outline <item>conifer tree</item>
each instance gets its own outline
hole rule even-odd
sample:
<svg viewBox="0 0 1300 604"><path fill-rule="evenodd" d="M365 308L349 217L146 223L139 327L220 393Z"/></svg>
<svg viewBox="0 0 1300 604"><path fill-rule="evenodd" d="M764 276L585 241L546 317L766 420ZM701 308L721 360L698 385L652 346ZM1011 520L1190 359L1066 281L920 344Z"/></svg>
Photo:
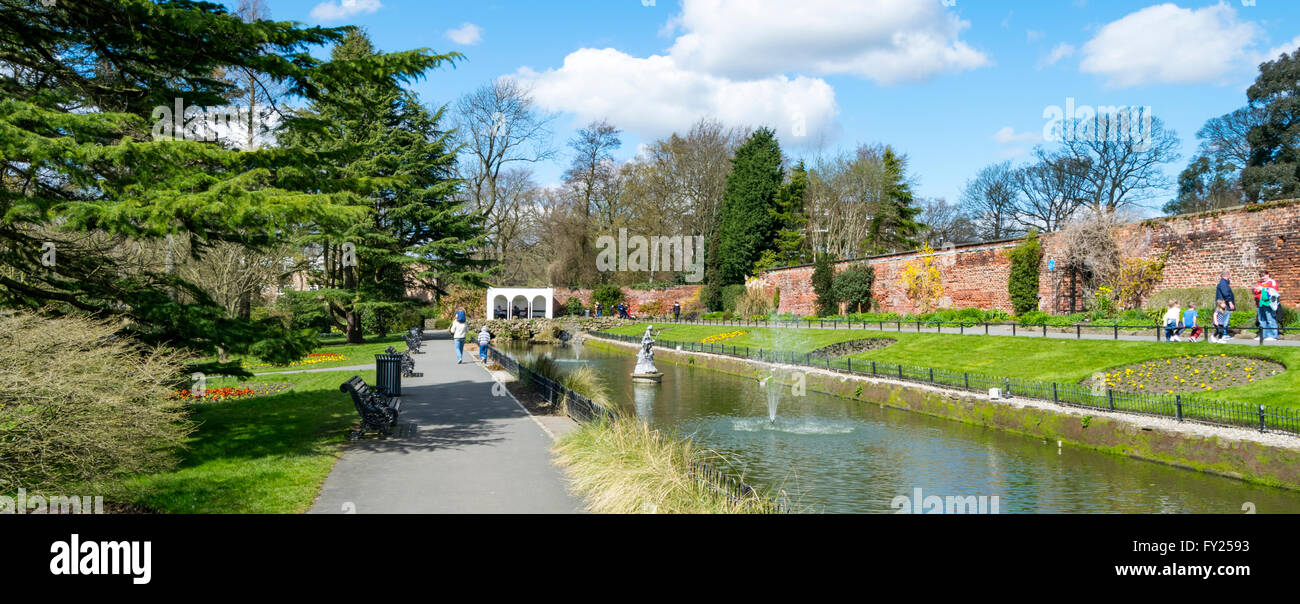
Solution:
<svg viewBox="0 0 1300 604"><path fill-rule="evenodd" d="M720 222L718 253L718 285L742 284L764 251L773 247L777 228L775 217L777 195L783 180L780 149L773 130L761 127L735 152L732 171L728 177Z"/></svg>
<svg viewBox="0 0 1300 604"><path fill-rule="evenodd" d="M867 237L864 244L871 254L880 254L916 248L919 244L916 237L925 227L915 219L924 211L915 204L910 186L906 178L904 160L898 157L891 148L886 148L883 158L883 167L885 171L885 189L868 229Z"/></svg>

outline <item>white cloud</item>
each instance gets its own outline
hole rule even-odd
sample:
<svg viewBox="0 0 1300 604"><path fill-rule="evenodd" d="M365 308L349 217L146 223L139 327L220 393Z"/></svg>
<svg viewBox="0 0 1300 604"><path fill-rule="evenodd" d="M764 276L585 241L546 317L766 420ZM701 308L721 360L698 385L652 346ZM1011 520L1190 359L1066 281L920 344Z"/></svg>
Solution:
<svg viewBox="0 0 1300 604"><path fill-rule="evenodd" d="M1263 32L1254 22L1239 22L1236 10L1222 2L1201 9L1185 9L1169 3L1144 8L1106 25L1083 47L1080 71L1105 77L1108 86L1125 87L1161 83L1185 84L1222 83L1252 58L1248 49Z"/></svg>
<svg viewBox="0 0 1300 604"><path fill-rule="evenodd" d="M1042 68L1054 65L1061 60L1074 55L1075 47L1067 43L1060 43L1046 56L1041 59L1038 64L1038 68Z"/></svg>
<svg viewBox="0 0 1300 604"><path fill-rule="evenodd" d="M1258 62L1263 62L1276 60L1281 55L1285 54L1289 55L1300 48L1300 36L1297 36L1288 42L1267 51L1263 56L1258 59Z"/></svg>
<svg viewBox="0 0 1300 604"><path fill-rule="evenodd" d="M668 53L682 68L733 78L760 78L800 71L817 75L852 74L884 84L923 80L941 73L969 70L990 64L987 57L958 38L970 24L943 10L940 2L898 2L894 0L769 0L761 3L750 0L682 0L682 12L671 21L682 32Z"/></svg>
<svg viewBox="0 0 1300 604"><path fill-rule="evenodd" d="M463 45L474 45L480 42L482 38L482 28L472 23L464 23L460 27L448 30L444 33L448 38L457 43Z"/></svg>
<svg viewBox="0 0 1300 604"><path fill-rule="evenodd" d="M1039 41L1045 37L1045 32L1038 30L1028 29L1030 30L1026 30L1026 36L1027 42L1033 43Z"/></svg>
<svg viewBox="0 0 1300 604"><path fill-rule="evenodd" d="M540 72L523 67L514 75L520 82L531 87L536 102L546 110L573 113L579 123L605 118L620 128L638 133L645 137L662 137L685 128L702 117L711 117L731 125L768 126L774 128L784 144L795 146L814 144L834 131L833 121L838 112L834 91L823 79L802 76L791 78L781 75L749 80L735 80L683 68L670 56L634 57L614 49L582 49L568 55L560 68Z"/></svg>
<svg viewBox="0 0 1300 604"><path fill-rule="evenodd" d="M362 13L368 14L376 12L382 5L381 0L327 0L316 5L310 12L311 17L319 21L337 21L349 18Z"/></svg>
<svg viewBox="0 0 1300 604"><path fill-rule="evenodd" d="M1002 144L1011 144L1024 143L1033 144L1041 141L1040 134L1034 132L1016 133L1013 127L1009 126L1005 126L996 132L991 138L996 141Z"/></svg>

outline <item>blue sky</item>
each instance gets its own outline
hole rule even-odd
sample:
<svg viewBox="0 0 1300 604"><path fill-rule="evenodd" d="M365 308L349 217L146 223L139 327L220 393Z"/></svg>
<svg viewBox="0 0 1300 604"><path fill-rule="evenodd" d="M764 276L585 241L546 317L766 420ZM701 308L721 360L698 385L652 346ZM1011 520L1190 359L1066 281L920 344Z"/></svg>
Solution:
<svg viewBox="0 0 1300 604"><path fill-rule="evenodd" d="M595 118L606 118L625 131L619 159L635 157L639 145L688 127L700 117L775 128L788 155L797 158L852 149L861 143L884 142L909 156L919 195L957 200L964 182L985 165L1003 160L1024 161L1043 135L1045 109L1074 99L1077 105L1147 106L1183 139L1183 158L1165 169L1174 178L1196 149L1195 133L1208 119L1241 107L1260 61L1300 46L1300 13L1294 0L1262 0L1150 2L1083 0L1004 1L978 0L627 0L457 2L418 0L267 0L274 19L325 25L363 25L382 51L422 48L465 53L466 61L434 73L415 86L427 103L439 106L495 78L512 75L533 87L538 103L557 114L554 145L561 150L574 129ZM563 154L553 163L536 167L536 180L543 185L558 183L569 156ZM1172 192L1150 202L1157 208Z"/></svg>

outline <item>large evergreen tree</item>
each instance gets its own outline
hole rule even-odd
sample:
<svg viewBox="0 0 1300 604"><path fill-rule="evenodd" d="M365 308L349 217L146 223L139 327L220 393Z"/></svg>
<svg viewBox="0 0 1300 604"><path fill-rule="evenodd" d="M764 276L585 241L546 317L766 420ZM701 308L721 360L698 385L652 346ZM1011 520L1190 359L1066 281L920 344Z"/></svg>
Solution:
<svg viewBox="0 0 1300 604"><path fill-rule="evenodd" d="M87 0L54 3L35 0L0 0L4 15L0 25L0 305L33 309L52 314L76 312L121 319L125 332L146 342L179 344L199 352L252 350L278 360L303 353L307 343L276 320L256 321L231 316L198 285L178 278L173 257L158 263L137 262L138 253L178 239L196 258L221 241L257 249L284 240L302 224L341 224L364 215L346 202L355 181L319 179L326 156L306 148L271 148L239 152L214 141L174 140L163 126L182 120L181 133L198 122L186 110L172 116L175 107L222 107L234 96L234 85L220 75L242 67L283 83L300 98L317 99L323 92L318 74L340 81L381 67L387 72L416 76L443 59L420 51L388 55L364 65L324 64L307 53L314 46L341 39L345 31L261 20L245 22L217 4L179 1Z"/></svg>
<svg viewBox="0 0 1300 604"><path fill-rule="evenodd" d="M1241 177L1242 186L1249 198L1255 201L1300 197L1300 48L1289 54L1261 65L1258 79L1247 91L1250 107L1262 113L1262 123L1252 128L1247 137L1250 144L1250 160Z"/></svg>
<svg viewBox="0 0 1300 604"><path fill-rule="evenodd" d="M371 67L337 72L323 70L312 78L324 92L290 121L281 139L286 144L315 150L326 158L328 168L318 174L321 180L348 183L348 203L365 211L366 219L327 223L307 230L300 241L322 252L322 269L316 272L317 295L326 302L337 323L343 327L350 342L362 342L362 316L371 313L382 327L408 303L406 290L418 286L439 290L456 281L481 285L486 262L472 258L471 251L485 244L480 214L470 212L452 197L459 182L454 178L455 158L448 132L440 129L443 111L430 112L414 94L402 88L402 73L386 70L382 54L376 52L365 33L354 29L332 50L332 64ZM438 61L453 61L457 55L439 55Z"/></svg>
<svg viewBox="0 0 1300 604"><path fill-rule="evenodd" d="M777 229L776 212L776 201L783 179L781 152L773 130L761 127L735 152L732 171L728 178L720 221L718 252L716 260L718 269L717 281L721 286L742 283L764 251L773 247Z"/></svg>
<svg viewBox="0 0 1300 604"><path fill-rule="evenodd" d="M791 171L790 179L780 187L774 206L770 211L777 228L773 247L764 251L754 266L754 273L776 267L803 264L810 261L811 253L806 234L808 219L805 206L809 183L808 174L804 164L801 160Z"/></svg>
<svg viewBox="0 0 1300 604"><path fill-rule="evenodd" d="M880 254L915 248L920 244L916 238L925 227L916 220L923 210L915 204L910 186L906 178L904 160L896 155L891 148L886 148L882 160L885 175L884 190L870 223L864 244L870 253Z"/></svg>

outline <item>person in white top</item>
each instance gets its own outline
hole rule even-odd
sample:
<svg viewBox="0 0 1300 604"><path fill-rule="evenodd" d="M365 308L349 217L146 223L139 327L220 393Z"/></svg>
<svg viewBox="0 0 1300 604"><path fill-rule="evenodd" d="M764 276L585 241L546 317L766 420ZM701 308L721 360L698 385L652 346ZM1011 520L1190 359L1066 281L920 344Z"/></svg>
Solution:
<svg viewBox="0 0 1300 604"><path fill-rule="evenodd" d="M1170 342L1177 342L1181 341L1178 335L1181 331L1180 326L1182 322L1181 310L1176 300L1170 300L1168 304L1168 308L1163 318L1166 336L1166 340Z"/></svg>
<svg viewBox="0 0 1300 604"><path fill-rule="evenodd" d="M467 335L468 327L466 320L466 315L464 309L458 309L456 313L456 319L451 325L449 330L454 341L454 344L457 355L457 363L460 364L463 358L464 342Z"/></svg>

